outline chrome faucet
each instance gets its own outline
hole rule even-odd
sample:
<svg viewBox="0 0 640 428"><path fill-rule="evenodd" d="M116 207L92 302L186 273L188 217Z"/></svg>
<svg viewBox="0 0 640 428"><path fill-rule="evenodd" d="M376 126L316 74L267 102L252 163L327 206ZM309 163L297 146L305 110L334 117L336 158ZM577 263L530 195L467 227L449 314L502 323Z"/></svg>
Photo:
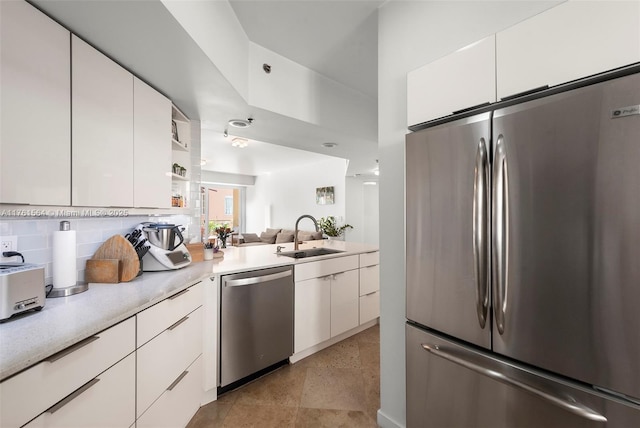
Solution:
<svg viewBox="0 0 640 428"><path fill-rule="evenodd" d="M314 223L316 232L320 231L319 230L319 227L317 221L313 216L309 215L301 215L296 221L294 229L294 249L296 252L299 248L298 233L298 225L300 221L304 218L308 218L312 220Z"/></svg>

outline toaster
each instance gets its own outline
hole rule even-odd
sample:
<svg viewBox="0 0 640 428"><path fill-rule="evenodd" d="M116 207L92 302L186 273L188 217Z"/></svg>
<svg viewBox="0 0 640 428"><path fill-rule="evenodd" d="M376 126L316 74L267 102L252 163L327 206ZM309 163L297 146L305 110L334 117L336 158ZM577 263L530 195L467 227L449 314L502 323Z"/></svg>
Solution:
<svg viewBox="0 0 640 428"><path fill-rule="evenodd" d="M36 264L26 263L0 263L0 321L4 321L14 315L31 310L41 310L45 304L44 267Z"/></svg>

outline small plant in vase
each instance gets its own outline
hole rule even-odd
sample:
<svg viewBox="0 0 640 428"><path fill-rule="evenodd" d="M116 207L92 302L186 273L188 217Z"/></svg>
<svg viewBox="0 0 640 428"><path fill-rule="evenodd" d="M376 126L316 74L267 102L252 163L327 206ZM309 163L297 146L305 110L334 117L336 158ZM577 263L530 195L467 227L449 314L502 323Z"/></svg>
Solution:
<svg viewBox="0 0 640 428"><path fill-rule="evenodd" d="M338 239L342 237L347 229L353 229L353 226L346 224L339 226L335 217L333 216L321 217L318 223L323 233L331 239Z"/></svg>
<svg viewBox="0 0 640 428"><path fill-rule="evenodd" d="M216 226L215 231L221 244L221 248L226 248L226 241L227 237L231 234L231 230L227 225L223 225L218 227L217 228Z"/></svg>
<svg viewBox="0 0 640 428"><path fill-rule="evenodd" d="M214 243L210 241L206 241L208 242L204 242L204 260L211 260L214 258L214 254L218 252L218 247L213 245L215 244Z"/></svg>

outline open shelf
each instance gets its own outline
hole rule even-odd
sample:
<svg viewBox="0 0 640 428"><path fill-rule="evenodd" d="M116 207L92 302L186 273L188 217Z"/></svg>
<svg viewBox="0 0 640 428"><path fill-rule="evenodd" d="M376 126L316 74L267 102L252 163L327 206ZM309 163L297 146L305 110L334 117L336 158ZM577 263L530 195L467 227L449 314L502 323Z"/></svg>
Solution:
<svg viewBox="0 0 640 428"><path fill-rule="evenodd" d="M189 178L187 177L182 176L174 173L172 173L172 178L173 180L184 181L189 181Z"/></svg>
<svg viewBox="0 0 640 428"><path fill-rule="evenodd" d="M188 149L184 144L179 141L178 141L173 138L172 139L172 146L173 150L184 151L188 151Z"/></svg>

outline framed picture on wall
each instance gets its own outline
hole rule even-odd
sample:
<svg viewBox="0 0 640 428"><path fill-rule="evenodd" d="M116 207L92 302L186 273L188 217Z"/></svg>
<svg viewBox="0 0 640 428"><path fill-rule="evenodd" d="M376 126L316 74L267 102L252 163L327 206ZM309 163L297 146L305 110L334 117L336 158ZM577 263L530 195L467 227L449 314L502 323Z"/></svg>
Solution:
<svg viewBox="0 0 640 428"><path fill-rule="evenodd" d="M320 205L330 204L334 204L334 186L328 187L322 187L316 188L316 203Z"/></svg>

